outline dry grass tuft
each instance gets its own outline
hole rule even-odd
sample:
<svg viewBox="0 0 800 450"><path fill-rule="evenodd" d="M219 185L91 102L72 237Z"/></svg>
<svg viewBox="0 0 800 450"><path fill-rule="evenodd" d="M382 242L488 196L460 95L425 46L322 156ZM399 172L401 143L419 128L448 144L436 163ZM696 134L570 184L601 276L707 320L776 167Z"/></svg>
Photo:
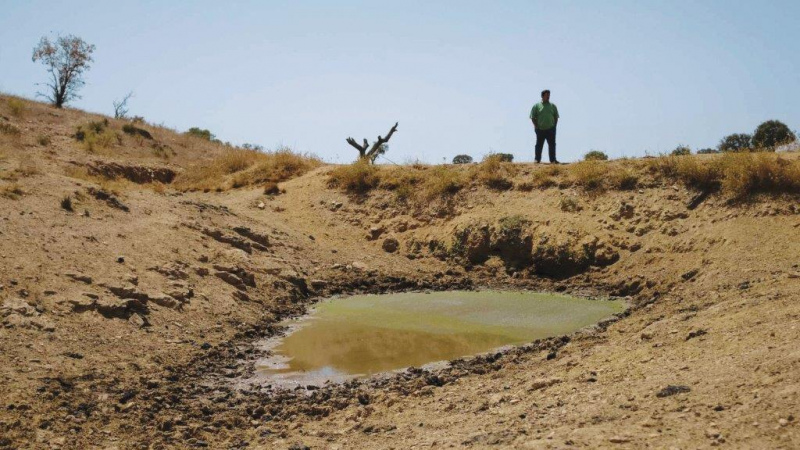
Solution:
<svg viewBox="0 0 800 450"><path fill-rule="evenodd" d="M454 195L466 185L466 181L464 175L459 171L447 166L435 166L429 170L424 179L420 193L420 199L427 201ZM414 188L410 184L409 189Z"/></svg>
<svg viewBox="0 0 800 450"><path fill-rule="evenodd" d="M0 186L0 197L15 200L19 199L25 193L18 184L14 183L10 183Z"/></svg>
<svg viewBox="0 0 800 450"><path fill-rule="evenodd" d="M376 166L365 161L359 161L349 165L338 166L329 173L328 186L341 189L350 194L361 195L365 194L379 185L380 181L378 170Z"/></svg>
<svg viewBox="0 0 800 450"><path fill-rule="evenodd" d="M573 184L588 192L595 192L605 190L607 187L605 182L609 172L608 165L605 161L591 160L576 163L569 166L568 169L570 180Z"/></svg>
<svg viewBox="0 0 800 450"><path fill-rule="evenodd" d="M769 152L752 153L748 152L732 152L705 158L665 156L649 160L647 166L649 171L655 175L678 181L691 188L707 190L720 190L733 199L740 200L757 193L781 193L800 194L800 160L790 160Z"/></svg>
<svg viewBox="0 0 800 450"><path fill-rule="evenodd" d="M13 98L9 98L7 102L8 107L11 114L16 117L22 117L26 111L26 107L25 103L21 99Z"/></svg>
<svg viewBox="0 0 800 450"><path fill-rule="evenodd" d="M255 150L233 149L228 150L215 159L191 167L179 176L174 184L179 190L190 191L200 190L207 191L223 191L228 189L261 184L281 182L301 175L322 164L320 160L314 156L297 154L286 148L271 152L263 152Z"/></svg>
<svg viewBox="0 0 800 450"><path fill-rule="evenodd" d="M16 138L21 136L21 132L20 129L13 125L8 123L0 122L0 135L10 136L11 137Z"/></svg>
<svg viewBox="0 0 800 450"><path fill-rule="evenodd" d="M484 159L481 163L470 167L470 177L480 184L490 189L497 190L507 190L513 188L513 183L511 179L517 172L517 166L509 162L504 162L502 156L498 155L490 155Z"/></svg>

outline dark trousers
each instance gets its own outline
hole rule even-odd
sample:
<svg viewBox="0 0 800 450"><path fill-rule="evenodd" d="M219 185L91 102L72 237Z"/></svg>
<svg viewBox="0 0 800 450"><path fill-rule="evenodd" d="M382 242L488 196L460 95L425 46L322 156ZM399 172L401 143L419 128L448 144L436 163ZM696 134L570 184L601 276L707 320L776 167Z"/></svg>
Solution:
<svg viewBox="0 0 800 450"><path fill-rule="evenodd" d="M544 143L547 140L550 162L556 162L556 126L547 130L543 130L535 129L536 136L535 153L535 158L536 162L540 162L541 160Z"/></svg>

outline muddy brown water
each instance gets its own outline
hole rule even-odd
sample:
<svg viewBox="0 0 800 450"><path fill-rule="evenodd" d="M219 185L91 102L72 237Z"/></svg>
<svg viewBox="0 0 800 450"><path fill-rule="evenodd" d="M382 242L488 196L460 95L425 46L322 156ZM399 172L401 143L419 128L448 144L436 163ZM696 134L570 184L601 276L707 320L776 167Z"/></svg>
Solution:
<svg viewBox="0 0 800 450"><path fill-rule="evenodd" d="M339 381L482 353L505 346L526 343L537 339L566 334L595 323L625 309L623 301L593 300L547 293L498 291L447 291L443 292L353 296L322 301L308 316L288 322L289 332L285 337L268 339L264 344L271 355L257 363L259 382L287 387L310 384L319 385L327 381Z"/></svg>

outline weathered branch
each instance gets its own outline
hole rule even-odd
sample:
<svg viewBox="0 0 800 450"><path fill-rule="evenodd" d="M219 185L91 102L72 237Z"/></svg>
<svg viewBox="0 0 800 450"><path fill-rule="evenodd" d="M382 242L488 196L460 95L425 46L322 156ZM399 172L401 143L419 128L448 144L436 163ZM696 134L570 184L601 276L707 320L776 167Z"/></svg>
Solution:
<svg viewBox="0 0 800 450"><path fill-rule="evenodd" d="M397 130L399 123L396 123L390 130L385 138L379 135L376 141L375 141L370 148L367 138L363 140L363 145L359 145L351 136L346 139L348 143L359 151L359 159L367 159L367 160L374 163L375 159L382 153L383 147Z"/></svg>

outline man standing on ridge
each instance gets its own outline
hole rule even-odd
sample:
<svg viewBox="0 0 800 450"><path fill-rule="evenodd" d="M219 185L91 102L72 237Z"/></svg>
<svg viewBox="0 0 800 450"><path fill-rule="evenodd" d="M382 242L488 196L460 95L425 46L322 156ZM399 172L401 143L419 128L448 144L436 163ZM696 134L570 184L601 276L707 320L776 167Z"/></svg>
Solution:
<svg viewBox="0 0 800 450"><path fill-rule="evenodd" d="M560 164L556 158L556 126L559 118L559 114L556 105L550 102L550 90L542 90L541 95L542 101L534 105L530 114L530 118L534 126L536 135L535 154L535 162L540 163L545 140L547 141L549 154L549 159L551 164Z"/></svg>

